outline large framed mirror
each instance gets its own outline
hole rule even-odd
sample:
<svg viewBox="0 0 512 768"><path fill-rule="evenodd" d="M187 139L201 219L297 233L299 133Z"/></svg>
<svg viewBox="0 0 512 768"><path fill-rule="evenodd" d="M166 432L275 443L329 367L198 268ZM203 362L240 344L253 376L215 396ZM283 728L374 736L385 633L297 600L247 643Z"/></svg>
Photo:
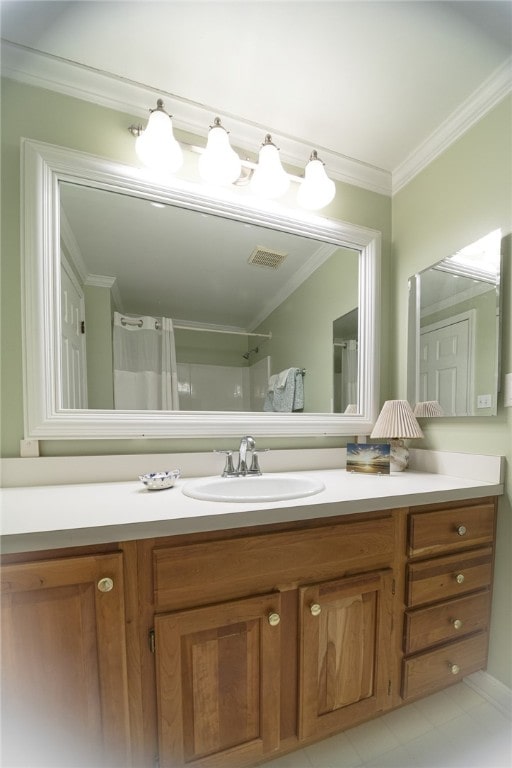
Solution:
<svg viewBox="0 0 512 768"><path fill-rule="evenodd" d="M501 231L496 229L447 258L412 276L409 281L408 378L408 398L411 403L437 401L444 416L496 416L499 375Z"/></svg>
<svg viewBox="0 0 512 768"><path fill-rule="evenodd" d="M148 172L64 148L23 139L22 146L23 208L22 212L23 258L25 429L26 438L209 437L239 435L245 432L267 436L367 434L375 420L378 404L378 339L380 232L269 204L256 203L241 189L218 191L188 182L154 180ZM283 406L273 389L287 371L300 378L291 406ZM340 381L336 349L350 348L350 381ZM124 337L144 360L139 373L124 345ZM157 368L147 359L153 346L159 359Z"/></svg>

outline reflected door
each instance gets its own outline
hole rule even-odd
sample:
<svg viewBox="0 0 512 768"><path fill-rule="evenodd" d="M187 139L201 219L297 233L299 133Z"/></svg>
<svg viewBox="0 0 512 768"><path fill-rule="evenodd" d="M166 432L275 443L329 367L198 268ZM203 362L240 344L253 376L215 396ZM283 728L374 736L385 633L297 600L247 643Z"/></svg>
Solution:
<svg viewBox="0 0 512 768"><path fill-rule="evenodd" d="M62 328L61 347L62 369L62 408L87 408L86 362L85 343L85 329L83 322L85 315L85 305L83 293L69 266L64 259L61 264L61 324Z"/></svg>
<svg viewBox="0 0 512 768"><path fill-rule="evenodd" d="M446 416L455 415L461 416L470 414L470 318L466 317L457 322L426 326L420 337L420 376L419 401L438 400Z"/></svg>

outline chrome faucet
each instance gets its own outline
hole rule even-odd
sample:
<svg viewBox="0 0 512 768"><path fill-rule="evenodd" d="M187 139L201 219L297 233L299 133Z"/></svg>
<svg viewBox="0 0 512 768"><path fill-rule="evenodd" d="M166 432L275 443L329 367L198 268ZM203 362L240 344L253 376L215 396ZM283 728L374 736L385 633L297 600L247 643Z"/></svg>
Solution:
<svg viewBox="0 0 512 768"><path fill-rule="evenodd" d="M254 439L251 435L246 435L241 438L239 449L238 465L235 470L233 460L233 450L215 450L216 453L221 453L226 455L226 462L221 477L258 476L262 474L259 464L258 454L256 450L256 444ZM252 453L250 465L248 465L248 452ZM265 451L269 449L261 449Z"/></svg>
<svg viewBox="0 0 512 768"><path fill-rule="evenodd" d="M239 449L239 458L237 470L237 476L244 476L249 473L254 474L258 473L254 471L251 463L251 469L248 468L247 463L247 452L250 451L252 455L252 459L254 460L255 454L255 441L253 437L248 435L241 438Z"/></svg>

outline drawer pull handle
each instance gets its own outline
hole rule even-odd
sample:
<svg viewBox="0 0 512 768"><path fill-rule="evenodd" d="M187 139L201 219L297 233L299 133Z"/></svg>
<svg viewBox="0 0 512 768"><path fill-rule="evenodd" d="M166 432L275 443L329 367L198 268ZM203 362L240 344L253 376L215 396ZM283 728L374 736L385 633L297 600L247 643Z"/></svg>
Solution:
<svg viewBox="0 0 512 768"><path fill-rule="evenodd" d="M451 674L456 675L460 673L460 669L459 665L450 663L449 661L449 666Z"/></svg>
<svg viewBox="0 0 512 768"><path fill-rule="evenodd" d="M452 622L454 629L458 630L462 628L463 624L463 623L460 619L456 619Z"/></svg>
<svg viewBox="0 0 512 768"><path fill-rule="evenodd" d="M97 584L97 587L99 591L104 593L109 592L113 589L114 583L112 579L108 577L104 577L99 580Z"/></svg>
<svg viewBox="0 0 512 768"><path fill-rule="evenodd" d="M456 575L455 579L458 584L463 584L465 580L464 574L460 573Z"/></svg>
<svg viewBox="0 0 512 768"><path fill-rule="evenodd" d="M463 536L466 535L467 531L467 530L466 526L462 525L458 525L456 530L459 536Z"/></svg>
<svg viewBox="0 0 512 768"><path fill-rule="evenodd" d="M268 615L268 622L272 627L277 626L280 622L280 615L277 613L273 612Z"/></svg>
<svg viewBox="0 0 512 768"><path fill-rule="evenodd" d="M321 606L317 603L312 603L310 607L311 614L315 617L318 616L321 612Z"/></svg>

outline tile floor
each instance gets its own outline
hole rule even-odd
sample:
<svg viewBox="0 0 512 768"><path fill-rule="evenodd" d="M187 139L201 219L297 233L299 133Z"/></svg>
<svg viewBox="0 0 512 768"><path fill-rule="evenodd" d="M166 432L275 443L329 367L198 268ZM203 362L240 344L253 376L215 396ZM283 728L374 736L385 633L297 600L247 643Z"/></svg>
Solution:
<svg viewBox="0 0 512 768"><path fill-rule="evenodd" d="M496 708L462 681L445 690L304 749L264 764L264 768L512 768L512 723Z"/></svg>

